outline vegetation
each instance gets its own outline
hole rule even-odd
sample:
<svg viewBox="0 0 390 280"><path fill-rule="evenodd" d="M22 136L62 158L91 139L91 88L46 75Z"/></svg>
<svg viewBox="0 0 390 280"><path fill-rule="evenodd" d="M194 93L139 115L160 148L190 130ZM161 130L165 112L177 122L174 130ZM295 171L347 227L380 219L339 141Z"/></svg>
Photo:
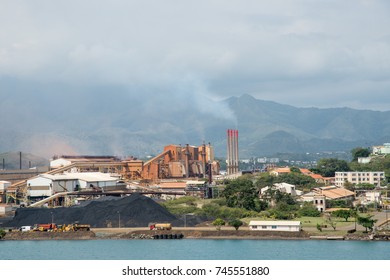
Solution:
<svg viewBox="0 0 390 280"><path fill-rule="evenodd" d="M374 217L370 215L368 216L358 216L357 219L357 223L365 227L366 231L367 232L368 232L368 228L371 232L373 229L374 225L377 220L371 218Z"/></svg>
<svg viewBox="0 0 390 280"><path fill-rule="evenodd" d="M313 204L309 202L305 202L302 206L298 211L299 216L314 217L319 217L321 214Z"/></svg>
<svg viewBox="0 0 390 280"><path fill-rule="evenodd" d="M2 229L0 229L0 239L2 239L6 234L6 232Z"/></svg>
<svg viewBox="0 0 390 280"><path fill-rule="evenodd" d="M212 224L217 227L215 228L218 230L222 229L220 228L226 224L224 220L220 218L216 218L218 219L214 220Z"/></svg>
<svg viewBox="0 0 390 280"><path fill-rule="evenodd" d="M229 225L233 227L237 230L243 225L243 222L242 221L238 219L233 219L235 220L230 220L229 223Z"/></svg>
<svg viewBox="0 0 390 280"><path fill-rule="evenodd" d="M325 159L320 159L317 164L317 168L314 168L310 170L313 172L321 175L324 177L333 177L335 176L335 172L349 171L351 170L347 161L334 158L328 158L330 159L323 158Z"/></svg>
<svg viewBox="0 0 390 280"><path fill-rule="evenodd" d="M251 180L246 177L241 177L234 180L228 181L222 195L226 200L227 206L230 207L245 208L243 209L257 211L265 210L266 205L260 202L258 196L258 191Z"/></svg>
<svg viewBox="0 0 390 280"><path fill-rule="evenodd" d="M329 224L333 229L335 232L337 223L336 220L332 217L333 216L329 214L325 216L325 217L327 224Z"/></svg>
<svg viewBox="0 0 390 280"><path fill-rule="evenodd" d="M349 210L341 209L339 210L337 210L332 213L332 216L341 218L345 219L346 223L348 220L348 219L354 215L353 212L353 210Z"/></svg>
<svg viewBox="0 0 390 280"><path fill-rule="evenodd" d="M369 156L371 152L369 148L355 147L357 148L352 149L351 154L352 152L352 160L353 162L357 162L359 157L367 157Z"/></svg>

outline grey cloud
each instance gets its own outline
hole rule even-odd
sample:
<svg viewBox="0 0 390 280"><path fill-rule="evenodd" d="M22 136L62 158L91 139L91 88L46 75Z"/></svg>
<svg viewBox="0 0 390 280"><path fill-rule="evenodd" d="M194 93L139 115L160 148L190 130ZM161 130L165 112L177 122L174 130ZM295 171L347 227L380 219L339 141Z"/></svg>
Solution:
<svg viewBox="0 0 390 280"><path fill-rule="evenodd" d="M220 115L228 119L235 119L226 107L217 108L210 106L212 100L248 93L257 97L298 106L348 106L358 108L385 110L390 107L390 98L382 94L389 91L390 55L388 4L386 0L368 1L246 1L244 5L241 1L110 1L8 1L0 7L0 24L4 27L0 31L0 75L41 83L48 83L61 85L67 84L82 90L83 86L123 87L129 95L143 94L151 105L145 104L144 108L152 108L168 96L173 100L194 105L197 109Z"/></svg>

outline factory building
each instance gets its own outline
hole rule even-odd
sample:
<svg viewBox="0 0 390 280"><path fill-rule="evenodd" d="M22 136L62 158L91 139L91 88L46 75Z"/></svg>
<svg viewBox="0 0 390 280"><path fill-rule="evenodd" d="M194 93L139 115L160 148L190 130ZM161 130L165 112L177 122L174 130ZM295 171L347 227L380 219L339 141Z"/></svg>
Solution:
<svg viewBox="0 0 390 280"><path fill-rule="evenodd" d="M188 145L188 144L184 146L172 144L164 147L164 151L160 154L153 158L143 164L141 176L144 179L152 180L170 178L188 178L192 177L205 178L211 175L219 174L219 163L214 160L214 154L212 146L210 144L206 145L204 144L200 147Z"/></svg>

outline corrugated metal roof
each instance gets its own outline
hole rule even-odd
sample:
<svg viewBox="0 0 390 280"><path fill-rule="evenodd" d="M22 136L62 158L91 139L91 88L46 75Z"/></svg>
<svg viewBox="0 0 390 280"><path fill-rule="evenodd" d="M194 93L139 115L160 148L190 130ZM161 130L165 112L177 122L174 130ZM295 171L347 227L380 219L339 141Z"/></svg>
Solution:
<svg viewBox="0 0 390 280"><path fill-rule="evenodd" d="M118 178L110 176L110 174L97 172L83 172L79 173L69 173L52 175L50 174L43 174L38 176L40 177L47 178L53 180L80 180L89 182L104 181L114 181L118 180Z"/></svg>
<svg viewBox="0 0 390 280"><path fill-rule="evenodd" d="M302 223L299 221L250 221L249 226L276 226L280 225L287 226L298 226Z"/></svg>

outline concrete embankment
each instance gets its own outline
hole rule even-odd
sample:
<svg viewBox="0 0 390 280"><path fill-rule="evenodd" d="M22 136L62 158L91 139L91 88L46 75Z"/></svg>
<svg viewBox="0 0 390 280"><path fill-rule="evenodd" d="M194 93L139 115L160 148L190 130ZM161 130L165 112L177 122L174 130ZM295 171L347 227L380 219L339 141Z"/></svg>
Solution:
<svg viewBox="0 0 390 280"><path fill-rule="evenodd" d="M4 240L52 240L81 239L154 239L157 235L176 236L181 238L194 239L308 239L309 235L305 232L272 232L243 230L215 230L215 228L198 229L196 228L178 228L173 230L165 231L161 230L153 231L143 228L95 228L88 232L77 231L79 232L8 232L4 238Z"/></svg>
<svg viewBox="0 0 390 280"><path fill-rule="evenodd" d="M24 232L16 231L14 232L7 232L3 239L6 240L83 240L94 239L96 236L94 232L90 231L65 232L40 232L34 231Z"/></svg>

